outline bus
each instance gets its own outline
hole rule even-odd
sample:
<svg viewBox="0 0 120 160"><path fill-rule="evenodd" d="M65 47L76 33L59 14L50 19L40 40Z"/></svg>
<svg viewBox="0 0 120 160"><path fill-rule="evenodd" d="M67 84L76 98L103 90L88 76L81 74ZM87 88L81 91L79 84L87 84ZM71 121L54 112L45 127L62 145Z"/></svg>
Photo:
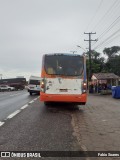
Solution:
<svg viewBox="0 0 120 160"><path fill-rule="evenodd" d="M41 90L40 93L40 101L43 101L45 105L47 105L51 102L59 102L76 103L80 105L84 105L86 104L87 96L87 88L86 69L86 61L85 56L83 56L76 54L56 53L52 54L47 54L43 55L42 64L41 78L40 85Z"/></svg>

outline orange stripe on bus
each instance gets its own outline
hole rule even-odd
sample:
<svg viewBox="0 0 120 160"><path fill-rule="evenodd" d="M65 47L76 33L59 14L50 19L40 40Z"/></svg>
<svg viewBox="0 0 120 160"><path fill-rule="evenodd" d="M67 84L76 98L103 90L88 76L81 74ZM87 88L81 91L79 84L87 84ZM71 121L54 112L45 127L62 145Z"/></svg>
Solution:
<svg viewBox="0 0 120 160"><path fill-rule="evenodd" d="M86 93L79 95L71 95L67 94L69 95L65 94L67 95L63 94L65 95L57 94L46 94L42 92L40 94L40 101L48 101L63 102L86 102L87 98L87 94Z"/></svg>

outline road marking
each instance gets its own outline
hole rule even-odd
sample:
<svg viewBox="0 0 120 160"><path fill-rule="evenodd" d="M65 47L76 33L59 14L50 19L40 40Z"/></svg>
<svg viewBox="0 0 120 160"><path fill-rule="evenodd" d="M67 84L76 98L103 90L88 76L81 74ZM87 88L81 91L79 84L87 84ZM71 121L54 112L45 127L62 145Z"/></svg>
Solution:
<svg viewBox="0 0 120 160"><path fill-rule="evenodd" d="M30 104L34 102L34 100L33 100L29 102Z"/></svg>
<svg viewBox="0 0 120 160"><path fill-rule="evenodd" d="M24 108L28 107L28 104L25 105L20 108L22 109L26 109Z"/></svg>
<svg viewBox="0 0 120 160"><path fill-rule="evenodd" d="M6 122L1 122L0 120L0 126L1 126Z"/></svg>
<svg viewBox="0 0 120 160"><path fill-rule="evenodd" d="M7 119L11 119L12 118L20 112L20 110L18 110L14 112L7 117Z"/></svg>
<svg viewBox="0 0 120 160"><path fill-rule="evenodd" d="M34 101L35 101L39 98L35 98Z"/></svg>
<svg viewBox="0 0 120 160"><path fill-rule="evenodd" d="M29 103L31 104L32 103L40 97L38 97L32 100L33 101L28 102L28 104L26 104L20 108L20 110L18 110L9 115L8 117L3 120L7 121L5 120L10 119L12 118L16 115L21 112L21 110L22 110L29 106ZM0 127L6 122L1 122L0 120ZM12 96L19 95L17 94L13 94L15 95L10 95Z"/></svg>

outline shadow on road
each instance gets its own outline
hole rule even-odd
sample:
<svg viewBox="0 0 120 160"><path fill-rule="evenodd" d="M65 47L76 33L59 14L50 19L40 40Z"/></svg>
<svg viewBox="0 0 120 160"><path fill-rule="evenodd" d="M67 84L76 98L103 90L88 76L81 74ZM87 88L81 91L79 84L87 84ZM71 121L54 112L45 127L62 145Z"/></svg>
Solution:
<svg viewBox="0 0 120 160"><path fill-rule="evenodd" d="M84 110L77 105L69 103L50 103L49 105L45 106L47 111L50 112L58 113L59 112L66 112L73 113L80 112L78 113L83 114Z"/></svg>

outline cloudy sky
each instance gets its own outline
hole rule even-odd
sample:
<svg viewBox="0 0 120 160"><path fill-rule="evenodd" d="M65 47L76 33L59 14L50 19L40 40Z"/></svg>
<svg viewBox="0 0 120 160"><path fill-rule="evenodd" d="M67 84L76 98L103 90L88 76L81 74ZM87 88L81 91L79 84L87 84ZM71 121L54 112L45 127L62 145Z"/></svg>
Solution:
<svg viewBox="0 0 120 160"><path fill-rule="evenodd" d="M0 72L3 78L9 78L19 76L23 76L28 79L30 75L34 75L39 76L41 71L41 67L42 55L46 53L58 53L62 52L66 53L70 53L70 51L77 51L78 54L82 54L88 47L88 42L84 41L84 39L88 40L88 35L83 32L95 32L97 33L92 35L92 39L99 39L96 43L92 41L92 49L95 49L102 54L103 49L106 47L110 47L114 45L120 45L120 0L0 0ZM79 45L83 48L78 48L77 45Z"/></svg>

